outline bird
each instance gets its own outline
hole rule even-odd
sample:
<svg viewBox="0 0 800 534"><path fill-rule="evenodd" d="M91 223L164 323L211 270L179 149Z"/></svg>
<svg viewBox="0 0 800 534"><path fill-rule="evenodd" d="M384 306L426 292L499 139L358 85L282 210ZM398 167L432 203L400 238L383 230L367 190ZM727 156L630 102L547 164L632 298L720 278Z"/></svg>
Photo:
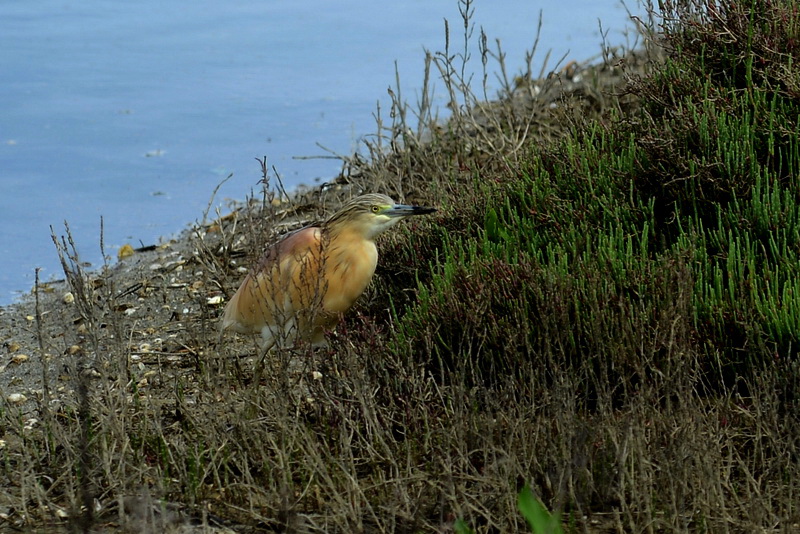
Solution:
<svg viewBox="0 0 800 534"><path fill-rule="evenodd" d="M378 252L375 242L377 236L405 218L434 213L437 208L399 204L387 195L371 193L359 196L347 202L336 212L321 223L310 225L290 233L268 248L254 268L249 272L227 304L222 315L220 337L227 331L261 336L260 346L264 354L274 346L289 348L301 342L310 342L312 346L325 346L325 332L336 326L342 314L349 310L365 290L373 277L378 259Z"/></svg>

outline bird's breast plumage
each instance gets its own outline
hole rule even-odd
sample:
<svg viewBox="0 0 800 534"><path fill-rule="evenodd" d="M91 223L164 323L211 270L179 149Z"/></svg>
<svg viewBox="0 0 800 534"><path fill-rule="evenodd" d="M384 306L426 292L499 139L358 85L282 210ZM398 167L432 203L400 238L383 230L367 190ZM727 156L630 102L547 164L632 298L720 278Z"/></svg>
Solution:
<svg viewBox="0 0 800 534"><path fill-rule="evenodd" d="M375 271L378 255L375 243L370 240L350 240L343 239L332 242L324 268L326 273L327 286L324 293L323 306L327 312L340 313L347 311L364 291L368 285Z"/></svg>

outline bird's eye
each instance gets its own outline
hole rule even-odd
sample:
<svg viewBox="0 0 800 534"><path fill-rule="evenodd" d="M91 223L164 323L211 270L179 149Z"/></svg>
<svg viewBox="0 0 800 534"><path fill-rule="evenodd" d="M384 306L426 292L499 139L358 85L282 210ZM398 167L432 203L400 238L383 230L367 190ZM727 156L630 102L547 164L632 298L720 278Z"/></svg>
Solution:
<svg viewBox="0 0 800 534"><path fill-rule="evenodd" d="M372 212L376 214L379 213L380 209L381 208L377 205L373 205L371 209Z"/></svg>

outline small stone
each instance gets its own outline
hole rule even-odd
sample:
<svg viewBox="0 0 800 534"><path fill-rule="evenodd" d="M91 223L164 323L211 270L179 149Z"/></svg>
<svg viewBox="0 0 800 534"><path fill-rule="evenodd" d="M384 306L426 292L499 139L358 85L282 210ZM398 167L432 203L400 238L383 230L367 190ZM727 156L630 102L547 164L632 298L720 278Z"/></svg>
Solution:
<svg viewBox="0 0 800 534"><path fill-rule="evenodd" d="M22 347L16 342L10 342L7 347L9 353L13 353L20 349Z"/></svg>
<svg viewBox="0 0 800 534"><path fill-rule="evenodd" d="M17 354L12 357L12 362L16 364L20 364L26 362L29 358L30 357L26 354Z"/></svg>
<svg viewBox="0 0 800 534"><path fill-rule="evenodd" d="M24 395L20 393L14 393L9 395L8 394L7 400L9 403L14 404L19 404L23 403L27 401L27 397Z"/></svg>
<svg viewBox="0 0 800 534"><path fill-rule="evenodd" d="M312 379L315 380L320 380L323 378L323 374L321 372L317 371L313 371L312 374Z"/></svg>
<svg viewBox="0 0 800 534"><path fill-rule="evenodd" d="M126 258L132 256L135 252L133 248L130 244L124 244L119 250L117 254L119 261Z"/></svg>
<svg viewBox="0 0 800 534"><path fill-rule="evenodd" d="M207 304L210 305L218 305L222 303L223 302L223 298L221 295L217 295L212 297L207 298Z"/></svg>
<svg viewBox="0 0 800 534"><path fill-rule="evenodd" d="M141 343L138 348L139 352L144 352L144 353L152 351L151 350L151 345L152 344L144 342L146 343Z"/></svg>
<svg viewBox="0 0 800 534"><path fill-rule="evenodd" d="M73 345L68 348L68 354L70 355L74 355L81 351L81 347L78 345Z"/></svg>
<svg viewBox="0 0 800 534"><path fill-rule="evenodd" d="M76 330L79 335L84 335L88 333L88 330L85 324L81 323L77 328L77 330Z"/></svg>
<svg viewBox="0 0 800 534"><path fill-rule="evenodd" d="M27 321L32 322L36 319L35 318L33 315L27 315L25 318Z"/></svg>
<svg viewBox="0 0 800 534"><path fill-rule="evenodd" d="M62 296L62 300L64 304L70 304L74 303L75 298L73 294L71 292L67 292Z"/></svg>

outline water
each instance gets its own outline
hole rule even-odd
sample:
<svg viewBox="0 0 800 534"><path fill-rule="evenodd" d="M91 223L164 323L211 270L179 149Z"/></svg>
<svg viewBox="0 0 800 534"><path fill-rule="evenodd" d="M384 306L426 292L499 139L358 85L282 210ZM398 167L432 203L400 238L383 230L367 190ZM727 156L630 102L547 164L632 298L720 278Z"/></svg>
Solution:
<svg viewBox="0 0 800 534"><path fill-rule="evenodd" d="M376 102L388 110L387 88L394 83L396 61L406 98L413 101L422 82L424 47L435 52L444 48L444 18L451 23L451 46L460 46L462 28L456 0L412 0L389 2L357 0L286 2L143 0L138 2L41 0L5 0L0 11L0 306L32 286L36 266L44 279L60 276L49 227L63 234L63 221L68 221L83 259L96 265L102 261L99 247L100 217L104 218L104 239L109 256L122 244L152 244L200 218L216 185L232 172L233 178L221 187L215 206L229 198L242 199L259 185L260 167L255 158L265 156L277 168L288 188L335 177L341 164L332 159L299 159L295 157L327 155L316 143L344 155L356 150L360 137L374 132ZM553 49L553 56L582 60L599 54L602 39L597 20L602 20L609 44L631 44L624 30L632 26L620 1L547 0L537 4L522 0L476 1L473 22L492 39L500 38L511 73L522 70L525 50L533 44L540 8L545 16L539 50Z"/></svg>

